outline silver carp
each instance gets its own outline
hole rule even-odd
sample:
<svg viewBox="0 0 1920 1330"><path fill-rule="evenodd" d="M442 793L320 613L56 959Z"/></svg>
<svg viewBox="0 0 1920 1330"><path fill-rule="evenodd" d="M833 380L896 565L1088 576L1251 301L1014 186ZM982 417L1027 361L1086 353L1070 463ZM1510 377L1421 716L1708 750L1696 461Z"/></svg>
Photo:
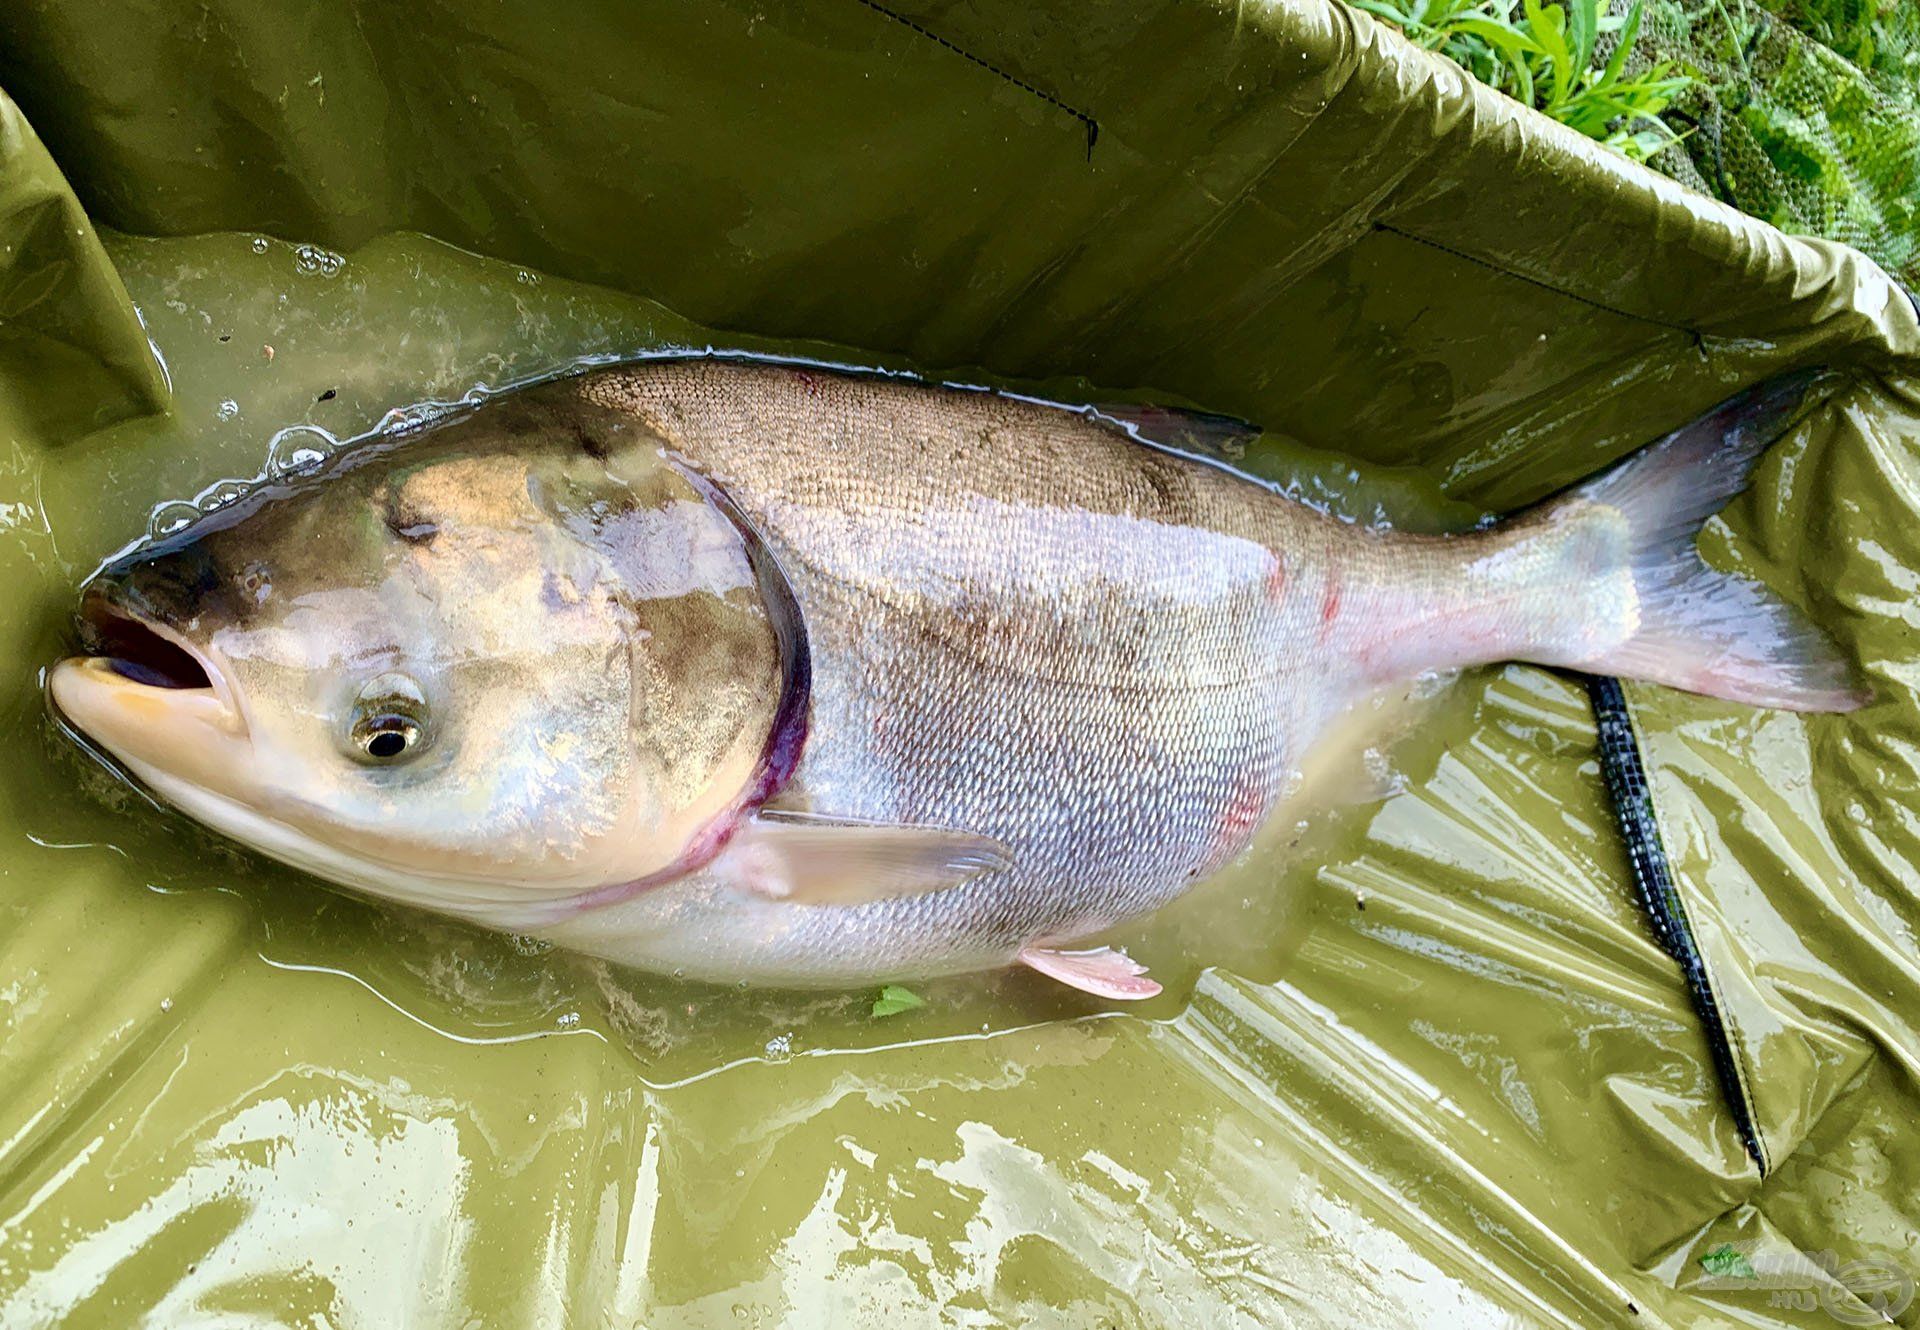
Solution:
<svg viewBox="0 0 1920 1330"><path fill-rule="evenodd" d="M1759 585L1707 567L1693 548L1699 526L1739 490L1815 379L1804 371L1761 384L1587 482L1493 528L1438 538L1333 520L1213 462L1149 444L1112 420L996 394L813 368L706 358L609 367L501 396L418 434L349 449L312 475L273 484L106 568L82 593L84 655L54 667L49 690L60 715L157 795L218 831L345 886L639 966L721 981L834 986L1024 964L1085 990L1124 1000L1159 991L1137 964L1087 939L1175 898L1240 853L1353 709L1425 672L1515 660L1628 676L1763 706L1844 711L1864 700L1830 641Z"/></svg>

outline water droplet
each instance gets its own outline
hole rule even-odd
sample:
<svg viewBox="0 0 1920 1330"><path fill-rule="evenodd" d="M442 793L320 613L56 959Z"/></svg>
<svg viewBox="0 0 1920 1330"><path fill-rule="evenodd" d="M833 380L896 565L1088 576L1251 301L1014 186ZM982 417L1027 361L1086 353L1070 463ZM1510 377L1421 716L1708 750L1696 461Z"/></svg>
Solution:
<svg viewBox="0 0 1920 1330"><path fill-rule="evenodd" d="M237 401L230 399L224 399L215 410L217 418L224 421L234 419L238 414L240 409Z"/></svg>
<svg viewBox="0 0 1920 1330"><path fill-rule="evenodd" d="M264 254L268 251L270 244L266 238L262 237L256 237L252 243L253 252L257 254Z"/></svg>
<svg viewBox="0 0 1920 1330"><path fill-rule="evenodd" d="M522 269L516 272L516 282L525 285L538 285L541 277L536 273Z"/></svg>
<svg viewBox="0 0 1920 1330"><path fill-rule="evenodd" d="M580 1021L580 1013L569 1011L561 1014L557 1019L556 1024L562 1028L567 1029L577 1027Z"/></svg>
<svg viewBox="0 0 1920 1330"><path fill-rule="evenodd" d="M775 1062L785 1062L793 1057L793 1036L790 1032L775 1036L766 1043L764 1052L768 1060Z"/></svg>
<svg viewBox="0 0 1920 1330"><path fill-rule="evenodd" d="M162 998L159 1005L161 1012L166 1013L171 1011L173 1003L171 997Z"/></svg>
<svg viewBox="0 0 1920 1330"><path fill-rule="evenodd" d="M341 255L312 244L302 244L294 250L296 269L303 274L331 277L344 268L345 260Z"/></svg>

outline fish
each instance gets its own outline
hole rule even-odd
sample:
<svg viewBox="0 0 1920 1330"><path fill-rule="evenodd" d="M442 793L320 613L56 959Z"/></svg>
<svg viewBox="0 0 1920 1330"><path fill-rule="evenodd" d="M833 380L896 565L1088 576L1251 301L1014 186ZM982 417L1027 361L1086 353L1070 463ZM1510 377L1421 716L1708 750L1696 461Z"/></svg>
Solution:
<svg viewBox="0 0 1920 1330"><path fill-rule="evenodd" d="M340 886L645 969L716 982L839 988L1020 965L1111 1001L1153 997L1160 985L1099 935L1171 902L1241 855L1359 708L1429 673L1514 661L1639 679L1762 707L1844 712L1868 700L1832 639L1763 585L1705 564L1694 539L1796 417L1822 372L1799 370L1757 384L1584 482L1494 525L1434 536L1339 520L1219 461L1250 427L1201 413L1074 407L888 375L708 355L603 366L498 395L414 429L342 450L311 473L280 478L106 564L80 593L81 652L49 671L50 704L72 734L155 796L216 831Z"/></svg>

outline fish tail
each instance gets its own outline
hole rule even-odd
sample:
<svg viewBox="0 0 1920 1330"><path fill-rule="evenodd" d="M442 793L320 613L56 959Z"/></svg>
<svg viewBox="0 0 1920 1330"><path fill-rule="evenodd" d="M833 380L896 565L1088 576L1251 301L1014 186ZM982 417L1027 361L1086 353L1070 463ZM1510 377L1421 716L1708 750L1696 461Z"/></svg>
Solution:
<svg viewBox="0 0 1920 1330"><path fill-rule="evenodd" d="M1548 662L1658 683L1720 698L1796 711L1848 711L1870 700L1834 642L1797 610L1756 581L1708 567L1694 545L1703 524L1746 487L1759 458L1792 424L1808 390L1822 377L1822 370L1800 370L1763 381L1547 504L1536 515L1546 522L1608 529L1615 560L1624 557L1632 586L1617 578L1621 593L1610 644L1587 639L1593 653ZM1632 631L1622 639L1616 628L1629 625Z"/></svg>

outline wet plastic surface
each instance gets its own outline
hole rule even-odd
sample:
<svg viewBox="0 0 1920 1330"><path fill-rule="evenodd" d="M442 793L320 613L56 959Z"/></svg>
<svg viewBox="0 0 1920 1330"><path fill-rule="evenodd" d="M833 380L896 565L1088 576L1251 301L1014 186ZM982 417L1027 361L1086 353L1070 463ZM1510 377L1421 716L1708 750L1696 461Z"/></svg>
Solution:
<svg viewBox="0 0 1920 1330"><path fill-rule="evenodd" d="M1782 237L1513 111L1339 9L1136 8L1072 26L986 7L583 10L562 27L529 6L435 10L396 28L349 7L115 12L68 0L0 13L0 84L22 100L96 222L182 240L94 239L7 107L4 219L40 208L60 229L2 252L0 619L19 665L0 686L13 759L0 774L0 1324L852 1324L1861 1323L1875 1273L1889 1308L1920 1271L1915 1116L1920 767L1916 319L1902 292L1847 250ZM1397 753L1407 792L1323 827L1293 859L1255 856L1130 938L1170 990L1144 1011L1115 1016L1019 975L927 985L927 1008L874 1020L870 993L804 999L640 980L338 896L197 833L93 770L46 722L32 669L58 656L75 585L164 501L204 490L407 405L589 355L688 341L816 349L699 328L663 310L770 338L821 336L951 373L973 366L1062 397L1183 399L1268 425L1248 464L1365 515L1465 521L1569 482L1772 367L1831 358L1860 384L1788 438L1709 544L1804 604L1864 662L1879 699L1854 717L1803 719L1632 687L1667 844L1743 1057L1772 1172L1758 1176L1726 1116L1676 971L1634 911L1578 685L1522 667L1464 679ZM140 418L161 395L132 307L171 370L173 416ZM387 231L408 227L509 260L495 265Z"/></svg>

